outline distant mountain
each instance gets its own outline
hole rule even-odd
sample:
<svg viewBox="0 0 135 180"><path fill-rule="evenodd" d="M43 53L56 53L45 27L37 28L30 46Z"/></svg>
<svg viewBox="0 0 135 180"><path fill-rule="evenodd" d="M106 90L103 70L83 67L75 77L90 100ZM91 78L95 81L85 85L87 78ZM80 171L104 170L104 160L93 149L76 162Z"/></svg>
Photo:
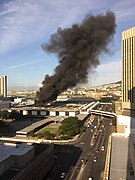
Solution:
<svg viewBox="0 0 135 180"><path fill-rule="evenodd" d="M114 84L122 84L122 81L119 81Z"/></svg>
<svg viewBox="0 0 135 180"><path fill-rule="evenodd" d="M117 84L121 84L122 82L123 81L119 81L115 82L106 84L103 84L103 86L106 85Z"/></svg>
<svg viewBox="0 0 135 180"><path fill-rule="evenodd" d="M23 86L15 86L11 87L11 85L8 89L8 91L28 91L33 90L38 91L39 90L39 86L31 86L27 87ZM114 84L121 84L121 81L119 81L115 82L101 85L98 86L102 86Z"/></svg>
<svg viewBox="0 0 135 180"><path fill-rule="evenodd" d="M27 87L21 86L15 86L11 87L11 85L8 89L8 91L23 91L27 90L25 91L33 90L38 91L39 87L37 86L31 86Z"/></svg>

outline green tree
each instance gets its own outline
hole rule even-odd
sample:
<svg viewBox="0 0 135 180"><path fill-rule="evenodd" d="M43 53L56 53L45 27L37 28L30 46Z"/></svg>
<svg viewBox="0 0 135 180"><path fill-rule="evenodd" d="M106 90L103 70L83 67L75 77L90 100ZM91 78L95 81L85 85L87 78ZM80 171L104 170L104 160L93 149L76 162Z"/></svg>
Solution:
<svg viewBox="0 0 135 180"><path fill-rule="evenodd" d="M53 133L52 135L50 132L51 131L44 131L43 136L47 139L49 140L50 138L50 140L53 139L54 139Z"/></svg>
<svg viewBox="0 0 135 180"><path fill-rule="evenodd" d="M39 133L37 135L38 138L43 138L43 134Z"/></svg>
<svg viewBox="0 0 135 180"><path fill-rule="evenodd" d="M4 119L8 119L9 113L7 110L0 110L0 118Z"/></svg>
<svg viewBox="0 0 135 180"><path fill-rule="evenodd" d="M66 119L62 121L62 124L59 128L60 133L64 135L66 135L70 137L76 135L80 133L80 122L77 117L70 117L66 118Z"/></svg>

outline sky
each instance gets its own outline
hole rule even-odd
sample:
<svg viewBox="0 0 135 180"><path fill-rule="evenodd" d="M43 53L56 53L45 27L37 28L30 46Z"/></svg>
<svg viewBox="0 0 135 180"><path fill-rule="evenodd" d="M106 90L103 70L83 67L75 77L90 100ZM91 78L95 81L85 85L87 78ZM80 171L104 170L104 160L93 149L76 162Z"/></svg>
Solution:
<svg viewBox="0 0 135 180"><path fill-rule="evenodd" d="M41 45L48 42L50 38L51 34L55 33L59 27L64 28L70 28L74 24L79 24L85 17L88 13L92 13L94 15L101 14L105 14L107 10L114 11L116 18L116 32L114 36L114 41L110 45L111 54L108 55L104 54L100 54L100 64L88 77L88 83L84 86L88 86L99 85L114 82L121 80L121 35L122 31L135 26L135 9L134 11L135 4L135 0L82 0L73 0L71 1L63 0L0 0L0 75L2 76L6 75L8 78L8 89L11 89L17 87L31 88L40 86L46 74L52 75L56 66L58 65L58 61L57 57L53 54L48 54L42 50Z"/></svg>

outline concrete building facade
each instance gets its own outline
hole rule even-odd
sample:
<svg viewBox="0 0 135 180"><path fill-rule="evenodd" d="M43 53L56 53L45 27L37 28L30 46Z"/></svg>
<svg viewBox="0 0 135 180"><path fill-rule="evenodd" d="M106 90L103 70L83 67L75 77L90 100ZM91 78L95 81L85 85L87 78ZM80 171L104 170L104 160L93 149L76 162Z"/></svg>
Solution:
<svg viewBox="0 0 135 180"><path fill-rule="evenodd" d="M7 76L0 76L0 96L7 97Z"/></svg>

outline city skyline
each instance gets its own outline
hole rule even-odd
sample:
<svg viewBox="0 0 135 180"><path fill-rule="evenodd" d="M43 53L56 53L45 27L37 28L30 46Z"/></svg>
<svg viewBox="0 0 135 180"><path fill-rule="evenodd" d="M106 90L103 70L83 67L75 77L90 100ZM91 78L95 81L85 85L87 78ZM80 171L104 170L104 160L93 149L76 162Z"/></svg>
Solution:
<svg viewBox="0 0 135 180"><path fill-rule="evenodd" d="M27 87L40 85L44 78L45 74L53 74L54 67L58 64L58 60L56 56L52 54L48 54L43 51L40 45L49 41L50 35L56 31L58 27L65 28L71 27L73 23L79 24L84 18L88 13L97 14L101 14L105 13L108 9L114 12L116 16L116 25L117 23L116 33L114 37L114 42L109 45L111 50L110 55L101 54L100 58L101 58L100 64L94 71L92 75L89 75L89 81L88 85L98 85L121 80L121 65L121 32L126 29L133 27L134 23L133 19L135 14L134 9L135 2L131 0L129 2L125 1L111 1L103 0L101 4L97 0L93 2L90 0L85 0L83 1L77 0L73 2L61 1L57 2L54 0L50 2L45 1L41 0L33 3L33 0L25 1L21 2L17 0L2 0L0 7L0 21L1 25L0 30L1 35L0 44L0 64L1 68L0 75L8 75L8 87L18 86L22 86Z"/></svg>

